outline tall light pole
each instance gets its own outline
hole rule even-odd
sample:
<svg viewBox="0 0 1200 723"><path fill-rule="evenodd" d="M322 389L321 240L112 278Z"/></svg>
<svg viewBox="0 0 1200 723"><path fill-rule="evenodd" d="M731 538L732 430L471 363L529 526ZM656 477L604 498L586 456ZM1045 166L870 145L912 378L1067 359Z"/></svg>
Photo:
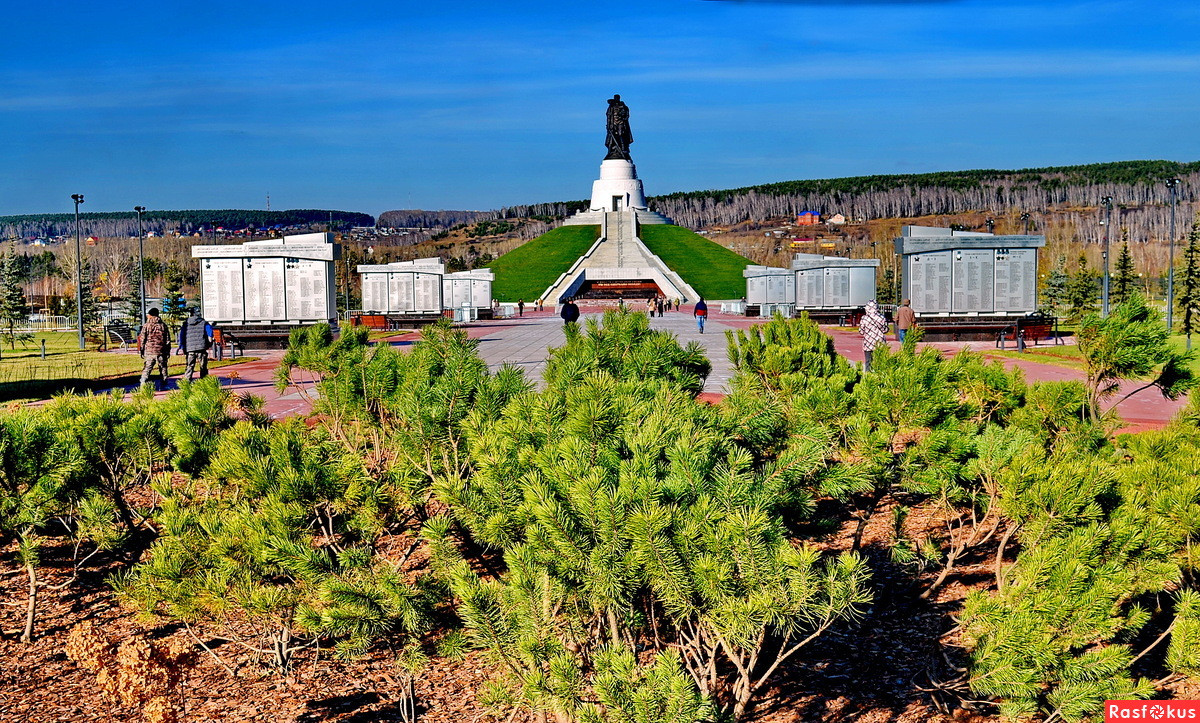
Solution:
<svg viewBox="0 0 1200 723"><path fill-rule="evenodd" d="M145 321L146 315L146 304L144 274L144 244L143 221L142 215L146 208L140 205L133 207L137 215L138 225L139 255L138 254L139 268L139 287L140 309L139 324Z"/></svg>
<svg viewBox="0 0 1200 723"><path fill-rule="evenodd" d="M1103 260L1102 310L1102 316L1107 317L1109 310L1109 292L1110 282L1109 265L1111 226L1111 216L1113 205L1113 198L1110 196L1106 196L1101 200L1106 209L1106 215Z"/></svg>
<svg viewBox="0 0 1200 723"><path fill-rule="evenodd" d="M1168 334L1173 333L1173 308L1174 302L1173 283L1174 255L1176 235L1176 200L1177 188L1180 183L1180 179L1174 178L1167 181L1166 184L1170 192L1171 200L1169 257L1167 289L1167 297L1166 322Z"/></svg>
<svg viewBox="0 0 1200 723"><path fill-rule="evenodd" d="M1019 218L1024 222L1024 235L1029 235L1030 229L1031 214L1028 212L1023 212Z"/></svg>
<svg viewBox="0 0 1200 723"><path fill-rule="evenodd" d="M85 343L83 313L82 268L82 260L80 240L80 222L79 205L84 202L84 196L80 194L72 194L71 198L74 202L75 216L75 240L76 262L76 290L78 337L79 350L85 350Z"/></svg>

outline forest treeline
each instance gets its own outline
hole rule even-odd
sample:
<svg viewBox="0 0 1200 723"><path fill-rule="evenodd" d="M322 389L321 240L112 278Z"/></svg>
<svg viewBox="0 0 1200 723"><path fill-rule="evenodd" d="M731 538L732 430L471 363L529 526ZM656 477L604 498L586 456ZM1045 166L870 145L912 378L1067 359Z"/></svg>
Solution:
<svg viewBox="0 0 1200 723"><path fill-rule="evenodd" d="M336 229L358 226L373 226L376 220L368 214L346 211L311 209L272 211L228 209L224 210L149 210L143 213L142 223L144 231L160 235L176 231L189 234L205 229L223 228L231 231L245 228L269 229L275 227L309 226L332 223ZM54 213L0 216L0 234L5 238L31 239L73 235L75 231L74 213ZM137 236L139 222L133 210L118 212L80 213L81 234L85 236L112 237Z"/></svg>
<svg viewBox="0 0 1200 723"><path fill-rule="evenodd" d="M471 224L483 220L491 220L498 217L498 212L493 210L485 211L442 210L432 211L414 209L382 211L378 219L378 227L383 228L448 228L463 224Z"/></svg>
<svg viewBox="0 0 1200 723"><path fill-rule="evenodd" d="M1015 209L1040 215L1049 210L1085 209L1092 223L1078 225L1080 234L1093 237L1102 232L1094 221L1096 209L1107 195L1114 199L1114 227L1123 213L1139 213L1137 223L1127 216L1133 242L1165 237L1169 223L1170 193L1164 182L1171 178L1181 179L1176 195L1181 204L1193 202L1200 187L1200 162L1182 163L1167 161L1129 161L1109 163L1016 170L978 170L916 174L880 175L773 183L733 189L683 192L651 197L650 206L681 225L696 229L792 215L811 210L827 215L842 213L852 222L888 218L905 218L976 211L1000 213Z"/></svg>

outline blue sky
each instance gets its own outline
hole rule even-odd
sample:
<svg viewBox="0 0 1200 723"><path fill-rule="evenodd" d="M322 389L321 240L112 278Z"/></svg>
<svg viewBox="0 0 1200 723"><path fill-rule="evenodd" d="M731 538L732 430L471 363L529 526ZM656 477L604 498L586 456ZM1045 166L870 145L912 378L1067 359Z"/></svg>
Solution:
<svg viewBox="0 0 1200 723"><path fill-rule="evenodd" d="M946 0L934 2L655 0L639 2L288 2L185 1L146 3L10 3L0 63L0 214L71 210L70 193L85 193L87 211L183 208L263 208L269 192L272 208L334 208L372 213L398 208L465 209L587 197L603 156L604 101L619 92L631 108L634 160L650 194L807 178L977 168L1009 168L1136 159L1200 160L1200 6L1190 3Z"/></svg>

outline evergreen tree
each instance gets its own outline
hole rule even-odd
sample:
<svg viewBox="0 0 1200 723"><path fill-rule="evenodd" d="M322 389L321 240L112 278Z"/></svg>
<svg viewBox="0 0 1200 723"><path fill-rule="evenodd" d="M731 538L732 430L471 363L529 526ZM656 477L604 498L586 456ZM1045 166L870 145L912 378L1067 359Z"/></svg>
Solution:
<svg viewBox="0 0 1200 723"><path fill-rule="evenodd" d="M182 293L182 288L185 281L183 271L176 263L172 262L167 267L163 274L164 284L164 294L162 315L173 322L179 322L187 316L186 302Z"/></svg>
<svg viewBox="0 0 1200 723"><path fill-rule="evenodd" d="M898 304L900 300L900 287L893 269L889 267L884 270L878 286L877 295L877 301L882 304Z"/></svg>
<svg viewBox="0 0 1200 723"><path fill-rule="evenodd" d="M1176 303L1181 314L1181 329L1187 339L1187 349L1191 350L1191 336L1193 332L1200 331L1200 216L1192 225L1188 238L1188 245L1184 248L1182 273L1176 274L1177 284Z"/></svg>
<svg viewBox="0 0 1200 723"><path fill-rule="evenodd" d="M1100 420L1100 401L1117 393L1122 380L1149 380L1145 385L1126 394L1118 403L1144 388L1156 385L1167 399L1174 399L1191 389L1198 382L1191 370L1192 353L1179 352L1171 345L1159 312L1149 307L1140 295L1135 294L1125 303L1117 305L1106 319L1092 312L1081 321L1077 334L1079 350L1085 360L1089 415L1094 420Z"/></svg>
<svg viewBox="0 0 1200 723"><path fill-rule="evenodd" d="M1078 320L1094 309L1097 297L1097 289L1094 275L1088 268L1085 255L1081 254L1078 261L1077 270L1071 276L1066 288L1066 301L1069 308L1068 315L1071 320Z"/></svg>
<svg viewBox="0 0 1200 723"><path fill-rule="evenodd" d="M16 337L15 328L18 323L28 318L28 308L22 287L18 260L15 252L4 255L0 262L0 318L7 327L7 335L11 348L15 349Z"/></svg>
<svg viewBox="0 0 1200 723"><path fill-rule="evenodd" d="M1112 303L1119 304L1127 301L1135 291L1136 278L1132 259L1127 241L1124 241L1115 266L1115 272L1112 279ZM1127 238L1128 232L1123 230L1123 237Z"/></svg>
<svg viewBox="0 0 1200 723"><path fill-rule="evenodd" d="M1064 268L1061 258L1059 264L1049 273L1041 291L1042 303L1044 309L1053 315L1059 315L1063 305L1067 302L1070 279Z"/></svg>

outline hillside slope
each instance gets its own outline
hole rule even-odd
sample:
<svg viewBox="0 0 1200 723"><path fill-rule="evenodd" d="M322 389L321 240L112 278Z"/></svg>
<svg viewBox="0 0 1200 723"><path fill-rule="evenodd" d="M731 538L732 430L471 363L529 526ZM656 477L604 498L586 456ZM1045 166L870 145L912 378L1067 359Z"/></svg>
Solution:
<svg viewBox="0 0 1200 723"><path fill-rule="evenodd" d="M552 230L502 255L487 265L496 275L493 290L494 297L503 302L515 302L521 299L531 302L538 298L560 275L568 270L573 262L586 252L599 236L600 226L564 226Z"/></svg>
<svg viewBox="0 0 1200 723"><path fill-rule="evenodd" d="M745 295L745 280L741 272L752 261L716 243L685 228L674 226L647 225L640 228L641 238L649 250L656 255L706 299L738 299Z"/></svg>

